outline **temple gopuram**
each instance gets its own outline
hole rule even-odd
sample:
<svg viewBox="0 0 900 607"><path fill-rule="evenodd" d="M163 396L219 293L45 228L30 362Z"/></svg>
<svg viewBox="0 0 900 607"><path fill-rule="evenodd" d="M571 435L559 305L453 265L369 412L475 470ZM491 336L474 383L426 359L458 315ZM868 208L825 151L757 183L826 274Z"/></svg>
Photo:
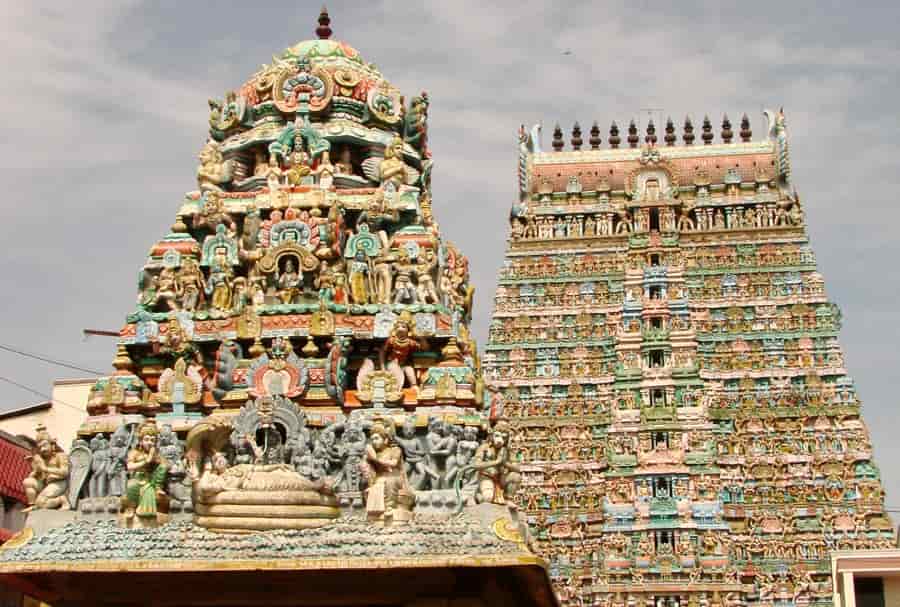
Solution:
<svg viewBox="0 0 900 607"><path fill-rule="evenodd" d="M792 185L784 113L768 111L766 133L755 141L746 115L735 130L726 116L717 143L708 117L696 135L690 118L685 121L680 140L670 119L659 137L651 120L642 134L632 121L625 134L613 123L604 147L597 123L584 135L576 123L568 151L559 125L552 134L552 150L541 149L540 127L520 130L519 199L512 207L507 257L500 274L484 365L494 410L510 420L523 479L518 498L564 605L619 607L715 607L743 605L832 605L829 550L887 547L893 543L892 523L884 511L882 487L852 379L848 377L838 339L841 312L827 297L804 226L806 207Z"/></svg>
<svg viewBox="0 0 900 607"><path fill-rule="evenodd" d="M509 447L510 425L485 411L477 348L469 333L472 299L467 259L442 236L431 211L431 159L427 137L428 96L424 92L407 100L355 48L331 38L330 20L323 8L315 38L292 46L221 100L210 100L209 137L199 153L198 187L177 204L172 230L152 246L140 273L136 304L120 334L111 376L99 379L90 396L88 416L70 448L39 427L24 490L31 508L25 528L0 548L0 584L53 605L374 605L472 607L483 605L556 607L544 561L529 552L529 535L512 502L521 477Z"/></svg>

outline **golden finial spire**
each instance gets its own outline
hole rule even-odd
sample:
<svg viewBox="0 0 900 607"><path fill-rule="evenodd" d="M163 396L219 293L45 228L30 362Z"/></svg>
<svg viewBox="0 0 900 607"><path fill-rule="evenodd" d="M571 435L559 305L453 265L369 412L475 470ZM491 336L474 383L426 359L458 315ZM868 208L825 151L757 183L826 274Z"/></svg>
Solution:
<svg viewBox="0 0 900 607"><path fill-rule="evenodd" d="M318 26L315 31L317 35L320 39L326 39L330 38L332 31L330 27L330 23L331 21L326 7L323 4L318 20Z"/></svg>

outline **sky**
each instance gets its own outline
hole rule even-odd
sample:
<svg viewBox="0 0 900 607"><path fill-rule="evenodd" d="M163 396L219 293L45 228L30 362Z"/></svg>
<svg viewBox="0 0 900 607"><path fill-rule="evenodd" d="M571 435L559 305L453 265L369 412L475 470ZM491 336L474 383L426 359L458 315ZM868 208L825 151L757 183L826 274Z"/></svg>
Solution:
<svg viewBox="0 0 900 607"><path fill-rule="evenodd" d="M888 493L887 506L900 509L900 441L895 440L894 379L900 365L900 328L895 313L900 295L898 220L900 134L900 47L895 32L900 3L774 2L559 2L463 0L418 3L405 0L374 0L362 3L329 1L334 37L352 44L408 97L426 89L430 95L429 140L434 156L434 210L443 232L470 257L476 294L475 335L484 343L495 282L505 247L508 209L516 196L517 127L542 122L546 146L556 121L568 132L577 119L585 133L597 119L605 142L610 121L646 120L648 107L681 123L688 113L697 125L707 113L717 128L726 112L735 126L746 111L758 138L763 132L762 108L784 106L789 130L793 181L804 201L810 237L830 297L843 309L846 365L856 382ZM137 274L151 245L167 233L184 193L195 188L196 156L206 138L209 96L220 98L284 48L312 36L320 4L306 0L286 2L80 1L76 3L6 1L0 9L0 37L6 66L0 96L5 135L0 140L2 268L0 344L106 372L114 355L114 339L82 336L83 327L118 330L135 303ZM84 375L0 350L0 376L49 395L53 380ZM45 399L0 380L0 411Z"/></svg>

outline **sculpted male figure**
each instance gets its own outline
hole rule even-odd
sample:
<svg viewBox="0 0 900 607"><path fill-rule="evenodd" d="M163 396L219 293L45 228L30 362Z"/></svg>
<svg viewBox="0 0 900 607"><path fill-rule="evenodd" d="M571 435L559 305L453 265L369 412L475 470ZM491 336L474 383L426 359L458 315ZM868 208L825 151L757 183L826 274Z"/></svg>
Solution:
<svg viewBox="0 0 900 607"><path fill-rule="evenodd" d="M68 487L69 459L50 436L45 427L41 424L37 429L36 437L37 445L31 457L32 471L30 475L24 479L23 483L28 503L32 508L43 509L66 509L70 507L66 494Z"/></svg>

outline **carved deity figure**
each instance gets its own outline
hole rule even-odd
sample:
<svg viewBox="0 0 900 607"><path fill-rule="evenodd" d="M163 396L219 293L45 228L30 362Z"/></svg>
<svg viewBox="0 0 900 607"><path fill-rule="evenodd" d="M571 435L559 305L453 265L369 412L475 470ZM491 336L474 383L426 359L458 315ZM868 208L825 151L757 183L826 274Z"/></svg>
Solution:
<svg viewBox="0 0 900 607"><path fill-rule="evenodd" d="M203 276L195 260L188 258L184 260L176 279L176 292L181 304L181 309L188 311L194 311L201 302L205 286Z"/></svg>
<svg viewBox="0 0 900 607"><path fill-rule="evenodd" d="M169 424L162 426L158 437L159 453L162 460L169 462L170 466L168 470L165 488L167 494L178 501L189 501L190 491L184 483L187 473L183 460L184 449L177 435Z"/></svg>
<svg viewBox="0 0 900 607"><path fill-rule="evenodd" d="M281 300L284 304L294 303L295 299L303 293L302 276L298 271L292 258L288 258L285 262L284 270L280 274L278 278L278 293Z"/></svg>
<svg viewBox="0 0 900 607"><path fill-rule="evenodd" d="M349 265L349 273L350 293L353 303L358 304L365 304L369 303L371 289L370 288L371 277L370 276L370 265L364 251L358 251Z"/></svg>
<svg viewBox="0 0 900 607"><path fill-rule="evenodd" d="M371 426L369 440L365 453L364 475L367 483L366 496L366 512L369 520L388 524L394 522L405 522L410 520L414 501L414 496L407 479L403 458L403 451L394 440L393 422L389 421L377 420Z"/></svg>
<svg viewBox="0 0 900 607"><path fill-rule="evenodd" d="M425 459L425 449L416 434L415 416L408 416L402 424L399 436L395 439L403 452L407 477L410 484L414 489L420 490L424 489L428 478Z"/></svg>
<svg viewBox="0 0 900 607"><path fill-rule="evenodd" d="M418 340L411 336L412 323L410 318L401 316L395 323L390 335L381 349L379 354L381 368L393 372L399 369L404 376L407 384L411 387L417 387L417 381L414 368L411 363L412 354L417 351L427 349L427 344L422 340Z"/></svg>
<svg viewBox="0 0 900 607"><path fill-rule="evenodd" d="M127 526L152 526L158 523L160 511L168 508L168 497L164 491L165 482L170 464L159 454L158 443L159 432L154 421L143 422L138 431L138 444L128 454L126 465L129 477L125 494L122 498L123 523Z"/></svg>
<svg viewBox="0 0 900 607"><path fill-rule="evenodd" d="M337 162L335 164L335 170L337 174L351 175L354 173L352 159L352 153L349 146L345 145L341 149L339 153Z"/></svg>
<svg viewBox="0 0 900 607"><path fill-rule="evenodd" d="M403 159L403 140L399 137L395 137L385 149L384 160L382 160L379 166L379 178L382 185L391 182L396 186L405 185L408 178L408 168Z"/></svg>
<svg viewBox="0 0 900 607"><path fill-rule="evenodd" d="M97 435L90 440L91 458L91 474L88 491L91 498L106 497L109 493L109 480L108 471L111 463L109 442L102 433Z"/></svg>
<svg viewBox="0 0 900 607"><path fill-rule="evenodd" d="M232 307L232 292L233 274L229 265L218 260L214 260L210 270L209 280L207 281L206 294L211 297L211 307L215 310L222 312L229 312Z"/></svg>
<svg viewBox="0 0 900 607"><path fill-rule="evenodd" d="M417 287L418 302L438 304L440 300L433 278L433 272L437 265L437 261L433 250L428 249L416 267Z"/></svg>
<svg viewBox="0 0 900 607"><path fill-rule="evenodd" d="M24 479L23 484L29 506L36 509L68 509L70 505L66 493L68 489L69 461L68 457L51 437L43 425L38 425L36 435L36 446L30 458L33 471Z"/></svg>
<svg viewBox="0 0 900 607"><path fill-rule="evenodd" d="M495 424L490 433L488 440L479 447L475 454L473 468L478 472L479 482L475 498L480 503L486 502L503 505L513 498L518 489L521 478L518 465L512 461L512 455L509 448L510 428L508 422L501 420Z"/></svg>
<svg viewBox="0 0 900 607"><path fill-rule="evenodd" d="M107 468L108 488L108 495L118 497L124 495L127 479L126 463L128 451L127 438L127 434L124 425L111 436L109 455L109 464Z"/></svg>
<svg viewBox="0 0 900 607"><path fill-rule="evenodd" d="M222 191L222 186L231 181L231 163L224 160L218 143L210 139L201 150L198 156L200 164L197 170L197 175L198 185L201 191Z"/></svg>

